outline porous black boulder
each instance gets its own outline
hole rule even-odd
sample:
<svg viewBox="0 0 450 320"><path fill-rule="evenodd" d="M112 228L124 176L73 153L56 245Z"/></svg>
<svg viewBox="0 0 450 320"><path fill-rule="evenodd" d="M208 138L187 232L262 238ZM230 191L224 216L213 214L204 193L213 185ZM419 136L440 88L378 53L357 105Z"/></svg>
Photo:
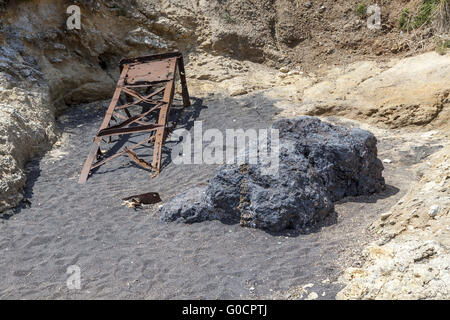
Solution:
<svg viewBox="0 0 450 320"><path fill-rule="evenodd" d="M382 175L383 165L377 157L376 139L370 132L359 129L349 129L324 122L314 117L300 117L293 119L282 119L275 122L272 127L279 130L280 148L278 175L265 175L264 164L224 165L210 180L207 186L196 187L176 197L160 209L159 216L164 221L180 221L188 223L217 219L227 223L239 223L244 226L263 229L274 232L279 232L289 228L298 229L318 221L334 210L333 202L348 196L366 195L380 191L384 186L384 179Z"/></svg>

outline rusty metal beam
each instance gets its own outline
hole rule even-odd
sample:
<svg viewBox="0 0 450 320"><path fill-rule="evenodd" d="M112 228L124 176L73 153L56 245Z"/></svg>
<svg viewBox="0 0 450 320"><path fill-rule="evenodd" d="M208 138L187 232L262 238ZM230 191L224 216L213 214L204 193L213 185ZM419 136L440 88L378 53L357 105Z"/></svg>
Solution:
<svg viewBox="0 0 450 320"><path fill-rule="evenodd" d="M126 155L144 168L151 169L153 178L159 174L161 167L162 147L168 134L173 128L168 128L168 120L174 96L176 75L178 71L182 89L183 107L190 106L190 102L185 73L183 58L180 52L168 53L122 60L120 64L121 74L110 104L84 164L78 182L84 184L92 170L122 155ZM104 137L130 135L149 132L150 137L131 147L126 148L105 159L100 159L103 155L100 146ZM153 143L153 162L149 164L143 160L132 150L147 143ZM133 115L130 108L137 106L145 107L154 106L144 112ZM110 124L112 119L117 122L117 117L125 121L114 125ZM118 112L125 112L125 116ZM98 157L98 162L93 164ZM157 97L162 94L162 98Z"/></svg>
<svg viewBox="0 0 450 320"><path fill-rule="evenodd" d="M121 86L123 86L128 69L128 65L125 65L122 70L121 75L118 82L117 88L116 88L112 99L108 108L104 119L100 127L100 130L106 128L109 124L115 108L120 97L121 91ZM94 161L102 139L101 137L95 137L94 142L91 148L86 161L82 169L78 182L82 184L86 182L87 179L90 172L93 161Z"/></svg>
<svg viewBox="0 0 450 320"><path fill-rule="evenodd" d="M151 193L146 193L144 194L131 196L126 198L122 199L127 206L131 208L139 208L143 206L141 205L150 205L158 203L162 201L159 194L154 192L149 192Z"/></svg>

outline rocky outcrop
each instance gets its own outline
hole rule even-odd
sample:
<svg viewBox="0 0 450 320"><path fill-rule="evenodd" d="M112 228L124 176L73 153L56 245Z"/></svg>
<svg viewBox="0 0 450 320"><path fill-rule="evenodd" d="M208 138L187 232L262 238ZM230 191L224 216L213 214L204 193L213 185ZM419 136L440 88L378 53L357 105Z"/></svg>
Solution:
<svg viewBox="0 0 450 320"><path fill-rule="evenodd" d="M36 70L34 66L24 61L17 60L17 51L0 48L0 182L0 212L17 204L22 198L21 192L26 180L25 165L30 158L49 149L56 138L54 122L54 109L49 97L49 89L42 77L42 73Z"/></svg>
<svg viewBox="0 0 450 320"><path fill-rule="evenodd" d="M370 225L370 229L378 235L379 239L364 250L364 264L359 268L348 268L340 280L346 285L343 290L336 296L340 299L448 299L450 295L449 287L450 279L450 168L450 148L448 145L434 155L418 168L419 180L412 185L410 191L390 210L380 216L379 220Z"/></svg>
<svg viewBox="0 0 450 320"><path fill-rule="evenodd" d="M322 219L334 209L333 202L348 196L354 196L373 193L381 190L385 184L382 175L383 166L377 156L376 139L370 132L358 129L348 129L323 122L313 117L300 117L292 120L282 119L274 123L273 129L279 130L280 151L279 160L279 167L276 174L266 174L267 163L236 165L227 165L220 169L206 187L198 187L180 195L160 209L159 216L164 221L173 221L177 220L189 223L206 220L217 219L227 223L239 223L243 226L278 232L288 229L299 229Z"/></svg>
<svg viewBox="0 0 450 320"><path fill-rule="evenodd" d="M412 299L416 300L425 299L448 299L450 292L448 285L450 281L450 271L448 267L450 262L450 251L438 241L411 238L400 241L394 241L382 246L372 245L365 249L363 255L366 260L365 268L348 268L340 280L349 284L337 295L337 299L381 299L385 300L402 299Z"/></svg>
<svg viewBox="0 0 450 320"><path fill-rule="evenodd" d="M337 115L358 120L364 120L371 123L394 128L402 128L408 126L423 126L437 119L440 124L445 123L448 116L448 106L450 105L449 90L450 83L447 76L450 72L450 55L442 56L434 52L424 54L398 61L393 61L389 64L385 65L371 61L359 62L345 68L337 68L330 71L327 79L304 90L302 97L302 103L298 111L305 114L318 116Z"/></svg>
<svg viewBox="0 0 450 320"><path fill-rule="evenodd" d="M117 63L121 58L164 51L178 48L187 56L202 53L230 57L236 60L247 60L279 67L295 63L311 69L313 59L320 57L321 61L333 61L348 54L338 53L348 49L347 41L354 41L363 49L362 42L367 42L365 47L371 47L374 38L386 39L390 31L389 27L377 32L363 28L364 21L356 19L354 5L344 1L324 1L319 4L308 1L293 2L286 0L243 1L239 0L222 1L212 0L192 1L179 0L171 1L128 0L98 1L88 0L68 1L41 0L21 2L2 1L0 29L2 46L20 48L21 55L36 62L49 82L51 96L59 110L70 104L108 98L111 94L117 74ZM68 30L66 26L67 8L75 3L81 7L81 30ZM359 27L343 29L349 20L356 20ZM384 10L397 11L395 4L384 4ZM351 47L351 54L355 56L355 50ZM393 17L389 16L386 26ZM334 35L330 38L330 29ZM398 41L397 32L394 41Z"/></svg>

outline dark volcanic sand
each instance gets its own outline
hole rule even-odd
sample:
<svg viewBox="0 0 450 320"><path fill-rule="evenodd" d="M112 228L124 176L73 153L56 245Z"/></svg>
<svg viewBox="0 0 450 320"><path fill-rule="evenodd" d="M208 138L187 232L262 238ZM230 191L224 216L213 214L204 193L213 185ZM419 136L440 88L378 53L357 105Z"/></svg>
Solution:
<svg viewBox="0 0 450 320"><path fill-rule="evenodd" d="M159 192L164 201L195 184L204 182L216 170L214 166L199 165L179 166L169 163L156 179L150 180L148 172L137 166L126 157L121 157L100 168L84 185L77 184L77 179L95 133L103 117L104 109L85 107L72 109L59 124L70 136L61 150L68 153L59 158L48 154L29 163L29 177L25 195L31 203L6 213L0 221L0 298L45 299L49 298L150 299L198 298L217 299L266 297L277 291L284 291L292 287L313 283L312 291L317 292L320 299L333 299L341 287L336 281L339 275L357 256L370 238L364 228L399 199L408 187L408 171L402 168L386 169L384 175L389 186L383 194L344 201L336 206L337 215L329 219L325 226L300 234L273 235L260 230L246 229L236 225L226 225L216 220L191 225L161 223L155 215L155 209L132 210L122 205L121 199L127 196L147 192ZM231 99L220 96L211 96L197 101L189 110L190 120L204 120L203 128L246 128L269 127L277 111L272 101L257 95ZM66 285L67 266L78 265L81 269L81 290L69 290ZM321 283L328 278L331 283Z"/></svg>

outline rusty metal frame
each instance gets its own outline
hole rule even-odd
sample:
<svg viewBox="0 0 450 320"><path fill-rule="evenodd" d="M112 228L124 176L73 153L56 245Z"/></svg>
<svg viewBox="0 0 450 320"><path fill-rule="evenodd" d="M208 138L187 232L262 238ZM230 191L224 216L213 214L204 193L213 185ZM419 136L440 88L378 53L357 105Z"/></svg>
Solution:
<svg viewBox="0 0 450 320"><path fill-rule="evenodd" d="M78 182L82 185L86 182L91 171L109 161L122 155L126 155L140 166L152 170L152 177L156 177L160 173L161 167L162 147L169 131L168 120L174 96L176 75L178 70L182 89L183 108L190 106L190 100L186 80L183 58L179 51L167 53L122 60L120 64L120 76L113 96L100 127L95 137L87 158L82 169ZM149 132L149 137L130 147L125 147L119 152L105 159L100 147L104 137L127 135ZM153 162L149 164L139 158L133 150L147 143L153 144ZM133 116L134 107L148 108L149 109ZM118 124L118 119L124 120ZM113 126L110 121L116 122ZM118 112L122 110L125 114Z"/></svg>

